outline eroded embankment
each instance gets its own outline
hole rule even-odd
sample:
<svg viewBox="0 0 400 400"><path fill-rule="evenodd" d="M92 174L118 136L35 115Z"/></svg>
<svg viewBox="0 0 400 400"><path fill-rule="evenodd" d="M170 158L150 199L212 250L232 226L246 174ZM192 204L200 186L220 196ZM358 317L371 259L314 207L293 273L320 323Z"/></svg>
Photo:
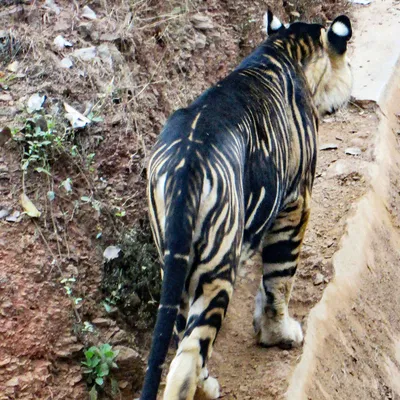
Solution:
<svg viewBox="0 0 400 400"><path fill-rule="evenodd" d="M346 232L333 259L335 274L333 281L328 285L320 302L310 313L302 358L293 373L287 395L288 399L396 399L400 394L400 240L399 230L400 204L398 179L400 168L399 124L400 68L397 67L379 104L378 114L380 121L373 142L372 156L373 161L369 166L370 188L357 204L355 214L348 220Z"/></svg>

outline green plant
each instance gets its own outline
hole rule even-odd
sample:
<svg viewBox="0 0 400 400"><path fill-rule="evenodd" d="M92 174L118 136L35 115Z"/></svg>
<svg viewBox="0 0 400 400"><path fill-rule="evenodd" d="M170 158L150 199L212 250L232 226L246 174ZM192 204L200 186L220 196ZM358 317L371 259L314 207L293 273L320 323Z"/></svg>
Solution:
<svg viewBox="0 0 400 400"><path fill-rule="evenodd" d="M103 387L107 378L109 377L111 369L118 368L117 364L115 360L119 352L118 350L113 350L111 345L107 344L103 344L98 347L94 345L84 352L85 357L85 361L82 361L82 365L84 366L83 373L87 375L87 380L88 384L93 384L93 385L90 391L90 399L97 399L98 387Z"/></svg>
<svg viewBox="0 0 400 400"><path fill-rule="evenodd" d="M57 135L54 122L51 116L47 115L43 116L36 114L31 118L26 119L23 129L20 131L20 135L16 134L14 136L14 140L15 140L23 145L22 168L25 174L32 165L34 170L40 173L44 173L50 176L49 160L52 156L53 151L55 146L61 146L60 138Z"/></svg>

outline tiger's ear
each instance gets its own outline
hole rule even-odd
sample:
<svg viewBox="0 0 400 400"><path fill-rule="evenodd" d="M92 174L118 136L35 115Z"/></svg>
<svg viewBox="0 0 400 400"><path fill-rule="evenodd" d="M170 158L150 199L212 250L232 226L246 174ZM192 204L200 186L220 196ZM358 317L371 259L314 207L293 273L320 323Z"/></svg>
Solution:
<svg viewBox="0 0 400 400"><path fill-rule="evenodd" d="M279 19L274 15L273 14L269 8L268 10L264 16L264 29L268 36L272 35L279 32L283 31L286 29L285 27Z"/></svg>
<svg viewBox="0 0 400 400"><path fill-rule="evenodd" d="M352 30L351 23L348 17L344 15L341 15L334 20L329 29L327 34L327 38L330 45L333 50L340 55L345 53L347 49L347 43L352 36Z"/></svg>

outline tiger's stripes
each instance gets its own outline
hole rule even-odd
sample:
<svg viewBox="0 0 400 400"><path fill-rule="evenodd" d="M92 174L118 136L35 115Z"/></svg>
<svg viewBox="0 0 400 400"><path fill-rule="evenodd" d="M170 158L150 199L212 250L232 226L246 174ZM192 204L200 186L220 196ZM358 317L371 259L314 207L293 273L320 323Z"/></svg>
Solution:
<svg viewBox="0 0 400 400"><path fill-rule="evenodd" d="M228 308L239 262L255 252L261 252L263 263L263 276L256 298L254 326L260 344L267 346L278 345L288 348L301 344L303 339L300 324L289 316L288 304L301 246L310 211L310 199L316 163L318 113L332 112L348 100L351 87L351 75L345 55L346 44L351 36L351 26L347 16L338 17L327 31L319 24L294 23L287 30L269 10L266 17L266 27L270 37L234 71L229 76L207 91L187 108L176 111L167 122L153 150L148 169L148 194L151 225L163 268L163 288L141 400L156 400L163 366L175 323L180 342L176 355L170 367L163 399L170 400L192 400L199 385L210 398L218 398L219 383L208 375L206 364Z"/></svg>

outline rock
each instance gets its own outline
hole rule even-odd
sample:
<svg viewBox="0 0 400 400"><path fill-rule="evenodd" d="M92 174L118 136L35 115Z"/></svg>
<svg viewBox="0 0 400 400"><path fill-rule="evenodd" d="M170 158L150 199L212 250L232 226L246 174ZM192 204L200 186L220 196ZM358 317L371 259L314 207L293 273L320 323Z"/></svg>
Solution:
<svg viewBox="0 0 400 400"><path fill-rule="evenodd" d="M120 368L127 367L131 367L136 363L142 364L144 362L143 361L138 352L133 349L129 347L119 345L114 347L114 350L118 350L120 352L119 353L116 359L117 363Z"/></svg>
<svg viewBox="0 0 400 400"><path fill-rule="evenodd" d="M59 6L56 4L55 4L54 0L46 0L44 5L43 6L43 7L52 11L57 15L59 15L61 11Z"/></svg>
<svg viewBox="0 0 400 400"><path fill-rule="evenodd" d="M317 286L324 282L324 276L320 273L316 273L314 277L313 283L316 287Z"/></svg>
<svg viewBox="0 0 400 400"><path fill-rule="evenodd" d="M63 68L68 69L72 67L73 66L73 62L72 61L69 57L67 57L63 58L60 62L60 66Z"/></svg>
<svg viewBox="0 0 400 400"><path fill-rule="evenodd" d="M3 93L5 94L1 94L0 97L0 101L2 101L6 102L11 101L13 100L11 95L7 93Z"/></svg>
<svg viewBox="0 0 400 400"><path fill-rule="evenodd" d="M7 357L9 358L6 358L2 360L0 360L0 367L3 367L11 363L11 357Z"/></svg>
<svg viewBox="0 0 400 400"><path fill-rule="evenodd" d="M90 20L94 20L97 19L97 15L96 14L89 6L85 5L82 10L83 11L81 15L83 17Z"/></svg>
<svg viewBox="0 0 400 400"><path fill-rule="evenodd" d="M139 388L141 386L144 375L145 369L145 362L136 351L131 348L123 346L116 346L112 349L120 351L116 358L116 362L118 366L118 369L113 370L113 374L116 380L119 382L127 381L128 383L126 387L130 386L134 390Z"/></svg>
<svg viewBox="0 0 400 400"><path fill-rule="evenodd" d="M27 110L29 113L33 113L42 109L43 104L46 98L46 96L44 95L42 96L38 93L36 93L29 97L27 104Z"/></svg>
<svg viewBox="0 0 400 400"><path fill-rule="evenodd" d="M206 36L203 34L199 32L198 32L195 37L195 46L197 49L201 49L205 48L206 44Z"/></svg>
<svg viewBox="0 0 400 400"><path fill-rule="evenodd" d="M60 50L64 49L66 47L72 47L73 45L72 43L66 40L63 36L59 35L54 39L53 44Z"/></svg>
<svg viewBox="0 0 400 400"><path fill-rule="evenodd" d="M3 208L5 209L1 209L0 212L0 219L4 219L5 218L11 213L11 209L9 209Z"/></svg>
<svg viewBox="0 0 400 400"><path fill-rule="evenodd" d="M66 21L64 20L60 20L59 22L58 20L54 26L54 31L57 32L65 31L70 28L70 24Z"/></svg>
<svg viewBox="0 0 400 400"><path fill-rule="evenodd" d="M125 389L129 384L129 382L127 381L122 381L118 382L118 385L120 389Z"/></svg>
<svg viewBox="0 0 400 400"><path fill-rule="evenodd" d="M6 221L11 222L18 222L19 218L21 213L18 211L14 211L12 214L7 217L6 216Z"/></svg>
<svg viewBox="0 0 400 400"><path fill-rule="evenodd" d="M19 62L17 61L16 61L12 62L12 63L8 65L6 69L10 72L14 72L13 73L17 72L17 71L19 67Z"/></svg>
<svg viewBox="0 0 400 400"><path fill-rule="evenodd" d="M13 117L18 113L18 109L15 107L9 107L5 108L1 107L0 110L0 116L9 117Z"/></svg>
<svg viewBox="0 0 400 400"><path fill-rule="evenodd" d="M345 153L349 155L357 156L361 154L362 152L360 148L356 147L348 147L350 148L346 148Z"/></svg>
<svg viewBox="0 0 400 400"><path fill-rule="evenodd" d="M111 319L101 318L97 318L93 320L92 319L92 324L93 324L100 327L106 327L110 326L113 321L109 320Z"/></svg>
<svg viewBox="0 0 400 400"><path fill-rule="evenodd" d="M129 338L128 334L123 330L120 330L114 334L110 339L110 343L114 345L121 344L124 342L127 342Z"/></svg>
<svg viewBox="0 0 400 400"><path fill-rule="evenodd" d="M327 144L323 144L318 148L323 151L326 150L334 150L338 148L338 146L336 144L332 143L325 143Z"/></svg>
<svg viewBox="0 0 400 400"><path fill-rule="evenodd" d="M195 29L202 30L210 30L214 28L214 26L211 20L208 16L201 14L194 14L190 19Z"/></svg>
<svg viewBox="0 0 400 400"><path fill-rule="evenodd" d="M85 347L81 344L77 343L76 344L72 344L67 347L63 347L62 349L59 349L54 352L56 356L60 357L61 358L70 358L75 354L81 351Z"/></svg>
<svg viewBox="0 0 400 400"><path fill-rule="evenodd" d="M20 384L19 379L18 377L13 377L15 378L12 378L5 383L6 386L11 387L18 386Z"/></svg>
<svg viewBox="0 0 400 400"><path fill-rule="evenodd" d="M71 53L71 56L75 57L83 61L89 61L94 59L97 55L96 47L94 46L91 47L78 49Z"/></svg>
<svg viewBox="0 0 400 400"><path fill-rule="evenodd" d="M109 261L118 257L121 250L119 247L115 246L109 246L104 250L103 255L103 257L108 261Z"/></svg>
<svg viewBox="0 0 400 400"><path fill-rule="evenodd" d="M72 264L70 264L66 267L66 271L73 276L75 276L75 277L79 275L79 271L77 267Z"/></svg>
<svg viewBox="0 0 400 400"><path fill-rule="evenodd" d="M102 41L111 42L113 42L117 41L121 39L121 35L117 33L105 33L101 35L100 35L99 39Z"/></svg>

